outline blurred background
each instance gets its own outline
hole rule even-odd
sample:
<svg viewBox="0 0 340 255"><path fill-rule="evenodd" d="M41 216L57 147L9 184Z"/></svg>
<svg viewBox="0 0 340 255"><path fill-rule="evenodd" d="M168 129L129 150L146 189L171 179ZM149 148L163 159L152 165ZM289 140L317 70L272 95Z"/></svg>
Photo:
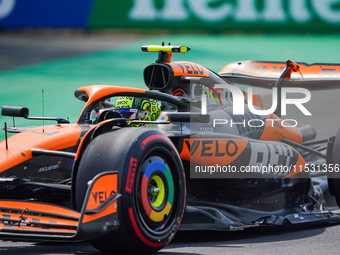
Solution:
<svg viewBox="0 0 340 255"><path fill-rule="evenodd" d="M96 84L105 84L145 88L142 73L145 66L157 58L157 54L141 52L140 47L144 44L160 44L162 42L188 46L193 50L185 54L174 55L173 60L187 60L199 63L217 72L228 63L241 60L284 61L291 59L297 62L316 63L340 63L340 0L123 0L57 0L0 0L0 105L12 105L29 107L31 116L41 116L69 118L71 122L75 122L84 104L74 98L74 91L81 86ZM330 101L338 101L337 90L323 95L324 103L317 101L317 105L329 106ZM334 134L340 118L336 118L334 126L323 122L323 128ZM16 120L17 125L41 125L40 121ZM0 124L6 121L11 125L12 119L0 116ZM340 77L340 72L333 75ZM1 131L0 138L5 137Z"/></svg>

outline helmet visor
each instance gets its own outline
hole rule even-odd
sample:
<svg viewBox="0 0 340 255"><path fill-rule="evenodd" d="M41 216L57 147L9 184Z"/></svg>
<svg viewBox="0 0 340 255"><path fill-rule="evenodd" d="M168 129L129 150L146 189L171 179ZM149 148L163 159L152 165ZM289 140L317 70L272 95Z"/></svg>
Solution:
<svg viewBox="0 0 340 255"><path fill-rule="evenodd" d="M150 113L149 111L145 111L136 109L129 108L127 109L115 109L114 111L118 112L122 117L127 119L129 120L144 119L149 117Z"/></svg>

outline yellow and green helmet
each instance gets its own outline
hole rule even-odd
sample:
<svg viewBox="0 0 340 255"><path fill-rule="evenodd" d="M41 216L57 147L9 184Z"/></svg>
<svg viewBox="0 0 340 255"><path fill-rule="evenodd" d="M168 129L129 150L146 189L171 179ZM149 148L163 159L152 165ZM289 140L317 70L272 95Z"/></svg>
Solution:
<svg viewBox="0 0 340 255"><path fill-rule="evenodd" d="M115 111L120 113L123 118L130 120L141 120L156 121L159 116L161 112L161 103L157 100L153 99L134 97L122 96L118 97L115 103Z"/></svg>

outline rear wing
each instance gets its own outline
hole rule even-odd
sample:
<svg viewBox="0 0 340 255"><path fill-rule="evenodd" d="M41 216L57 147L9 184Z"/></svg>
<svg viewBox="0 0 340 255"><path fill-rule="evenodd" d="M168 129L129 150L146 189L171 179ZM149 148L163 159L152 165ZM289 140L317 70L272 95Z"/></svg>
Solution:
<svg viewBox="0 0 340 255"><path fill-rule="evenodd" d="M223 67L219 73L222 78L230 82L254 86L258 87L269 88L273 87L287 66L286 62L273 62L251 61L240 61L231 63ZM340 88L340 64L330 64L318 63L309 65L305 63L298 63L299 68L299 72L293 72L290 78L286 81L285 86L300 87L311 89Z"/></svg>

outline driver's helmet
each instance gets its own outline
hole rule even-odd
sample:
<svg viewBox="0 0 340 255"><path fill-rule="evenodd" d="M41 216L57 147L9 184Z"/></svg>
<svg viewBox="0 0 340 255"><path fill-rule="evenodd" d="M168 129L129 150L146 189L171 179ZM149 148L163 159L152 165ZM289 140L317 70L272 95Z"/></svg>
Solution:
<svg viewBox="0 0 340 255"><path fill-rule="evenodd" d="M131 120L144 120L153 121L157 120L161 112L161 102L157 100L153 99L134 97L122 96L117 98L116 102L114 107L116 112L120 113L122 117Z"/></svg>

